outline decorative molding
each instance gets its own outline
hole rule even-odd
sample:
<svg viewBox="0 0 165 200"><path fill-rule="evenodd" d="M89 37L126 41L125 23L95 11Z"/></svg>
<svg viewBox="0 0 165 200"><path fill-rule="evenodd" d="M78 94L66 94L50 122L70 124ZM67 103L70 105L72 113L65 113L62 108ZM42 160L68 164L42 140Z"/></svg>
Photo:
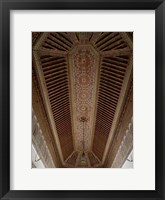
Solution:
<svg viewBox="0 0 165 200"><path fill-rule="evenodd" d="M44 163L45 167L50 168L55 168L55 166L53 162L53 160L49 150L47 144L45 140L41 129L39 123L35 114L33 110L32 113L32 128L33 126L32 130L33 134L32 135L32 141L33 145L35 148L39 156L43 163Z"/></svg>
<svg viewBox="0 0 165 200"><path fill-rule="evenodd" d="M131 119L131 122L129 124L122 141L115 158L112 164L112 168L121 168L126 160L131 151L132 151L133 147L133 119Z"/></svg>

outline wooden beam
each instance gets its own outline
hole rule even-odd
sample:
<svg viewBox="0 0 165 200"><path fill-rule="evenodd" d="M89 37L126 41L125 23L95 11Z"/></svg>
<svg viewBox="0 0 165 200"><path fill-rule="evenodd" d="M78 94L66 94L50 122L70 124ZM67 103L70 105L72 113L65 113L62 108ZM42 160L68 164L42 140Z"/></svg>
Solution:
<svg viewBox="0 0 165 200"><path fill-rule="evenodd" d="M129 127L129 125L132 119L133 113L133 92L131 87L130 89L127 100L125 105L116 129L114 132L115 133L110 146L109 147L108 153L104 163L104 167L109 167L107 168L116 167L121 167L126 158L126 157L130 151L133 147L133 130L131 130L132 140L131 142L131 138L128 145L127 143L127 148L124 156L122 160L119 161L121 162L116 163L115 158L116 157L120 146L122 142L124 137L126 134Z"/></svg>
<svg viewBox="0 0 165 200"><path fill-rule="evenodd" d="M124 56L130 56L132 54L132 50L128 47L121 49L117 49L113 50L100 52L101 56L105 57L109 57Z"/></svg>
<svg viewBox="0 0 165 200"><path fill-rule="evenodd" d="M118 103L112 125L109 135L107 143L105 149L102 161L104 165L104 163L105 161L110 154L110 150L109 150L113 142L113 138L114 138L115 131L118 125L122 111L123 111L123 107L125 103L127 95L128 95L128 91L132 82L132 71L133 59L134 58L130 57L129 63L127 68L126 75L124 79Z"/></svg>
<svg viewBox="0 0 165 200"><path fill-rule="evenodd" d="M57 57L66 57L67 56L67 52L66 51L62 51L54 49L48 49L41 47L43 48L41 48L38 50L33 49L33 52L37 52L40 56L51 56L56 58Z"/></svg>
<svg viewBox="0 0 165 200"><path fill-rule="evenodd" d="M41 66L40 60L36 51L34 52L33 53L34 67L34 71L35 69L37 75L36 78L38 82L39 87L38 87L40 91L41 97L43 100L43 104L45 111L47 114L47 118L50 123L50 125L54 138L54 143L57 147L60 157L62 164L64 164L63 156L60 143L59 140L56 128L53 115L51 109L50 102L48 98L48 93L45 82L44 77L44 75ZM33 95L35 95L34 93Z"/></svg>
<svg viewBox="0 0 165 200"><path fill-rule="evenodd" d="M50 127L50 125L47 119L47 116L43 101L40 91L39 86L36 75L35 71L33 68L32 83L32 106L35 113L38 121L40 125L42 132L48 147L51 155L53 159L53 161L56 167L62 167L62 163L60 159L60 157L56 146L55 143L54 137L52 131Z"/></svg>

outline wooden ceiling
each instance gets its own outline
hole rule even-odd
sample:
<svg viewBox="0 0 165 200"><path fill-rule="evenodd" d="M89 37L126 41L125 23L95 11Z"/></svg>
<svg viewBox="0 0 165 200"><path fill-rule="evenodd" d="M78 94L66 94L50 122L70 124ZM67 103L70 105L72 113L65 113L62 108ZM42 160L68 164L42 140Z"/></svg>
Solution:
<svg viewBox="0 0 165 200"><path fill-rule="evenodd" d="M125 105L131 90L132 92L132 55L133 57L132 33L118 32L48 32L46 33L36 32L32 34L32 41L33 47L32 52L33 56L33 70L36 74L35 78L38 83L41 94L54 139L54 144L58 150L59 155L63 167L102 167L112 144ZM82 166L81 159L83 148L83 129L84 131L84 140L86 163ZM81 119L83 116L86 120L84 128Z"/></svg>

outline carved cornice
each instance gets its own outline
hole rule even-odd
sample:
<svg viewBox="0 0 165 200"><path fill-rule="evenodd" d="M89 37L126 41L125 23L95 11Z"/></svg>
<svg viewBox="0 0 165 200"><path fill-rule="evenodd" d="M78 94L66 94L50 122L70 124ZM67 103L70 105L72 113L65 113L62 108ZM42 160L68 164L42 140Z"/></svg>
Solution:
<svg viewBox="0 0 165 200"><path fill-rule="evenodd" d="M125 133L122 141L116 155L114 160L112 164L112 168L121 168L123 165L128 156L133 148L133 119L131 119L131 122L129 124L127 129Z"/></svg>

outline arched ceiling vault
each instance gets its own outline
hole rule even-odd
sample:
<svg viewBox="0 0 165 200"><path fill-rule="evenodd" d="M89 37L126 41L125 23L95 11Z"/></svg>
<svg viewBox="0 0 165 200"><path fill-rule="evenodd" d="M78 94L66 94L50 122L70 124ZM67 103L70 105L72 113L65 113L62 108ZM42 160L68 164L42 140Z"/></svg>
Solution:
<svg viewBox="0 0 165 200"><path fill-rule="evenodd" d="M107 162L108 154L113 142L127 98L129 92L132 87L132 60L133 52L131 33L117 32L55 32L39 33L32 34L33 44L33 69L37 75L36 76L47 114L48 120L50 124L57 149L62 163L64 167L97 167L103 166ZM83 130L84 132L84 148L86 159L86 163L82 166L81 163L81 156L83 149ZM84 127L81 119L83 116L86 120Z"/></svg>

